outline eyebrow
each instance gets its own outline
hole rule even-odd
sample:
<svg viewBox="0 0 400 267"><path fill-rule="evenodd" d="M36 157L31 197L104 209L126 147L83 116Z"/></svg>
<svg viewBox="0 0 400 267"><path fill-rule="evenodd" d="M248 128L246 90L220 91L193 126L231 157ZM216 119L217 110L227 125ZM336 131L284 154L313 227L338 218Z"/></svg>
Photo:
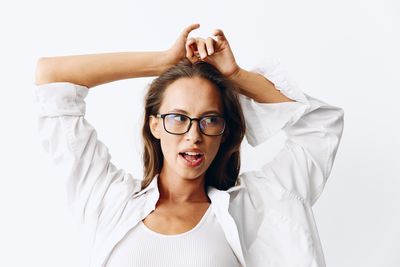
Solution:
<svg viewBox="0 0 400 267"><path fill-rule="evenodd" d="M204 115L211 114L220 115L222 116L221 112L220 112L216 110L211 110L207 111L201 114ZM186 111L181 109L174 109L169 111L170 112L177 112L182 113L188 115L190 114Z"/></svg>

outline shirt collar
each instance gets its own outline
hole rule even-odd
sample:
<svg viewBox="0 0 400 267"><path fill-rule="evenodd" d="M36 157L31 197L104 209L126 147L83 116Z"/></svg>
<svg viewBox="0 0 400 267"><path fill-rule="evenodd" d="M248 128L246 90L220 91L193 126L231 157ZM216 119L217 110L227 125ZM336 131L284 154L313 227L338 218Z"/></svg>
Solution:
<svg viewBox="0 0 400 267"><path fill-rule="evenodd" d="M147 192L147 191L157 189L158 191L158 178L159 174L156 174L151 182L147 187L135 194L135 197L137 197Z"/></svg>

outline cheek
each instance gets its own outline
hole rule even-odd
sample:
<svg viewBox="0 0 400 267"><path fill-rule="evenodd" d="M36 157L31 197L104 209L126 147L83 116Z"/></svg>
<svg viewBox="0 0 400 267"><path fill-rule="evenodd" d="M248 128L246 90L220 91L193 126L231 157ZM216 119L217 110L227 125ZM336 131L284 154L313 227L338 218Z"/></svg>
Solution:
<svg viewBox="0 0 400 267"><path fill-rule="evenodd" d="M178 148L179 140L173 136L167 135L169 136L162 135L160 141L162 151L165 158L170 159L172 159L177 156L175 155L178 153L177 148Z"/></svg>
<svg viewBox="0 0 400 267"><path fill-rule="evenodd" d="M209 160L212 162L214 159L219 150L221 142L220 140L221 139L210 142L209 147L208 145L208 150Z"/></svg>

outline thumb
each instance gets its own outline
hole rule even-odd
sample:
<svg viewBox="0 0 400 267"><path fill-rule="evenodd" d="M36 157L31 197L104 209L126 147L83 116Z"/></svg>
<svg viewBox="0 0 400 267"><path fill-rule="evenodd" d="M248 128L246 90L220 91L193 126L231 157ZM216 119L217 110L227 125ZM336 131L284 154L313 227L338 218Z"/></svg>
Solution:
<svg viewBox="0 0 400 267"><path fill-rule="evenodd" d="M192 24L186 27L185 28L182 32L181 35L181 39L182 37L185 41L186 40L190 33L192 31L200 27L200 24L196 23L197 24Z"/></svg>

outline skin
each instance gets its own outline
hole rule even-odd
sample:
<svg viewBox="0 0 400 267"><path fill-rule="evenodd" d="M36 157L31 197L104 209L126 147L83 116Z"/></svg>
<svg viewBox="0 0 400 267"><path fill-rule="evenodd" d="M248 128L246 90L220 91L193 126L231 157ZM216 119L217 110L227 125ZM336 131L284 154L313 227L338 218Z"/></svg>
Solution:
<svg viewBox="0 0 400 267"><path fill-rule="evenodd" d="M198 124L194 121L188 133L181 135L174 135L165 131L162 119L152 116L150 120L151 130L156 139L160 139L161 146L164 157L164 164L160 174L161 182L160 186L161 192L161 196L171 202L183 202L203 200L207 199L205 192L199 190L204 184L204 179L205 173L218 151L221 142L222 136L209 136L201 134ZM174 109L181 109L186 111L190 117L194 117L198 118L206 112L213 110L218 111L219 114L223 114L223 110L219 91L208 81L198 77L192 78L183 78L179 79L173 83L166 89L160 110L161 114L170 112ZM179 151L194 147L201 149L204 153L204 160L201 165L194 167L188 167L183 164L182 159L179 155Z"/></svg>
<svg viewBox="0 0 400 267"><path fill-rule="evenodd" d="M159 76L163 71L179 62L183 57L187 57L191 62L202 60L214 65L224 76L228 77L238 85L242 94L251 98L260 103L294 102L279 91L272 82L259 73L246 71L238 66L228 41L221 29L215 29L209 38L189 38L189 34L201 25L191 24L184 28L172 46L166 50L154 52L125 52L38 58L35 76L35 84L39 85L54 82L70 82L92 88L98 85L118 80L138 77ZM208 207L210 201L203 189L204 172L211 163L221 142L221 137L210 137L201 135L196 121L192 126L190 132L182 136L167 135L159 126L159 122L155 120L151 127L152 133L160 139L165 160L160 176L159 183L160 197L155 210L146 217L144 222L148 227L157 232L167 234L176 234L188 231L196 225ZM160 112L165 113L170 108L182 108L188 111L190 117L199 117L201 113L212 107L216 108L219 97L214 87L203 80L195 79L179 80L169 86ZM206 161L196 169L187 169L179 163L178 152L192 146L197 146L206 153Z"/></svg>
<svg viewBox="0 0 400 267"><path fill-rule="evenodd" d="M148 227L157 232L167 234L175 234L187 231L194 227L208 208L210 201L206 193L203 189L205 173L215 157L221 144L222 136L206 136L201 133L198 125L195 121L188 132L182 135L174 135L166 132L163 126L162 119L151 116L150 121L151 131L155 138L160 139L161 146L164 157L164 161L158 185L160 194L160 198L154 211L143 220ZM219 91L208 81L198 77L192 78L182 78L177 80L166 89L160 110L161 114L169 112L176 108L185 110L190 117L199 117L208 111L213 110L223 114ZM201 149L205 154L203 163L196 167L188 167L184 165L179 155L180 151L193 147Z"/></svg>

